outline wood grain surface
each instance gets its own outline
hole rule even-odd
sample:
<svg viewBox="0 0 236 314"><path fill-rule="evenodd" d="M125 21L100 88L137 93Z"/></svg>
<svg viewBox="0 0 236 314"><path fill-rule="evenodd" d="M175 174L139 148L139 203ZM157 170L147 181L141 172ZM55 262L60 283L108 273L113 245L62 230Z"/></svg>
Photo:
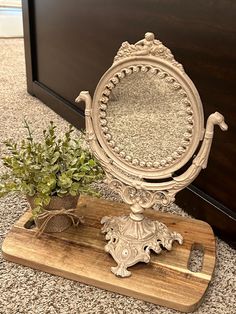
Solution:
<svg viewBox="0 0 236 314"><path fill-rule="evenodd" d="M211 228L206 222L160 212L146 211L147 216L153 219L157 219L164 223L171 229L181 233L185 239L183 245L174 244L171 252L165 251L158 255L153 253L149 264L140 263L132 267L132 276L128 278L117 278L109 269L116 264L111 256L104 251L105 239L101 232L100 219L106 215L118 215L130 212L127 205L119 203L86 197L81 197L77 209L79 214L85 216L85 224L80 226L76 229L72 227L62 233L44 234L39 238L35 238L36 229L26 229L24 226L31 216L30 211L26 212L12 228L3 243L2 249L4 258L11 261L43 271L104 289L186 312L194 311L202 301L214 270L215 262L215 239ZM193 245L203 247L204 257L201 271L193 272L188 269L190 253Z"/></svg>

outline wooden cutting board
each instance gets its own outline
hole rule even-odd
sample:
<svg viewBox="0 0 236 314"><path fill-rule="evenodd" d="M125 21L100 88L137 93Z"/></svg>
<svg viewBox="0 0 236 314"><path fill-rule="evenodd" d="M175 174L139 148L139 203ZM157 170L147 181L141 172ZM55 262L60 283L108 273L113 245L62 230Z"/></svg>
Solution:
<svg viewBox="0 0 236 314"><path fill-rule="evenodd" d="M62 233L44 234L39 238L35 237L36 228L30 229L24 227L31 215L28 210L13 227L4 240L2 250L4 258L10 261L53 274L111 291L175 309L180 311L187 312L195 310L201 302L211 280L215 264L215 239L212 229L206 222L151 210L147 210L146 214L149 218L156 219L164 223L171 229L181 233L184 238L183 246L175 242L172 251L163 251L158 255L153 253L149 264L140 263L130 268L132 276L128 278L118 278L110 271L110 267L117 265L110 255L104 251L105 239L101 232L101 226L100 221L103 216L119 215L130 212L128 205L109 201L87 197L81 197L78 203L78 213L85 217L85 223L76 229L72 227ZM188 265L192 247L198 247L202 248L204 256L201 270L197 272L190 271Z"/></svg>

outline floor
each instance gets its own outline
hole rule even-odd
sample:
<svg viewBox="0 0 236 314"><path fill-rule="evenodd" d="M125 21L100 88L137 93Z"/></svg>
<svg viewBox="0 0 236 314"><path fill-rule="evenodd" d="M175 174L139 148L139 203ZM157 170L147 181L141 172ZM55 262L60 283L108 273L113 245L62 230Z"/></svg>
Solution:
<svg viewBox="0 0 236 314"><path fill-rule="evenodd" d="M54 276L25 267L4 261L0 254L0 314L55 314L96 313L123 314L127 313L136 314L146 313L159 314L168 314L181 313L176 311L134 299ZM23 44L23 39L0 39L0 127L1 143L8 138L20 139L26 135L23 126L23 119L26 118L33 128L35 137L40 138L43 130L52 119L59 128L59 133L67 128L68 123L37 99L27 94L25 72ZM236 261L236 251L217 238L217 263L214 278L206 294L204 302L195 313L202 314L236 314L236 273L235 269ZM14 223L29 206L24 197L13 194L0 199L0 246L6 234ZM109 199L118 199L104 184L100 188L104 196ZM175 205L166 210L182 215L186 214ZM4 146L0 144L1 156L4 152ZM0 173L4 168L0 163Z"/></svg>

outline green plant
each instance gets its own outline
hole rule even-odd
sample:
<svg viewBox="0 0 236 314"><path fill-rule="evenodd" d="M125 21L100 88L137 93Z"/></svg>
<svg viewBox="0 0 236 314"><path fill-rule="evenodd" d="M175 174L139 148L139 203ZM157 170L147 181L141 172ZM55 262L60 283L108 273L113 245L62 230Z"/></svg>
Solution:
<svg viewBox="0 0 236 314"><path fill-rule="evenodd" d="M75 138L71 136L75 129L70 125L63 138L59 138L55 135L56 127L52 121L47 130L43 130L43 140L40 142L33 140L32 132L26 120L25 127L28 132L28 136L18 144L12 139L8 140L4 142L7 149L7 155L2 157L3 163L9 170L1 176L0 191L0 197L10 192L15 191L22 192L29 196L33 196L35 207L33 211L34 218L42 212L44 206L48 205L52 196L57 196L62 197L69 194L73 196L83 193L98 196L98 194L91 186L92 182L102 179L103 175L103 171L95 158L93 158L90 152L81 146L84 136Z"/></svg>

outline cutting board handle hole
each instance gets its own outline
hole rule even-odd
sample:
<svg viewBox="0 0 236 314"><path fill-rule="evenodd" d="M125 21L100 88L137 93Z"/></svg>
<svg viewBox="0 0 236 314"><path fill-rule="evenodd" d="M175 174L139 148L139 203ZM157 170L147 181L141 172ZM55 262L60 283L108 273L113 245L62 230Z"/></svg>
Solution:
<svg viewBox="0 0 236 314"><path fill-rule="evenodd" d="M32 229L36 227L35 221L31 219L29 220L24 224L24 228L28 229Z"/></svg>
<svg viewBox="0 0 236 314"><path fill-rule="evenodd" d="M202 270L204 257L204 246L198 243L193 243L191 249L188 262L188 269L192 272L199 272Z"/></svg>

